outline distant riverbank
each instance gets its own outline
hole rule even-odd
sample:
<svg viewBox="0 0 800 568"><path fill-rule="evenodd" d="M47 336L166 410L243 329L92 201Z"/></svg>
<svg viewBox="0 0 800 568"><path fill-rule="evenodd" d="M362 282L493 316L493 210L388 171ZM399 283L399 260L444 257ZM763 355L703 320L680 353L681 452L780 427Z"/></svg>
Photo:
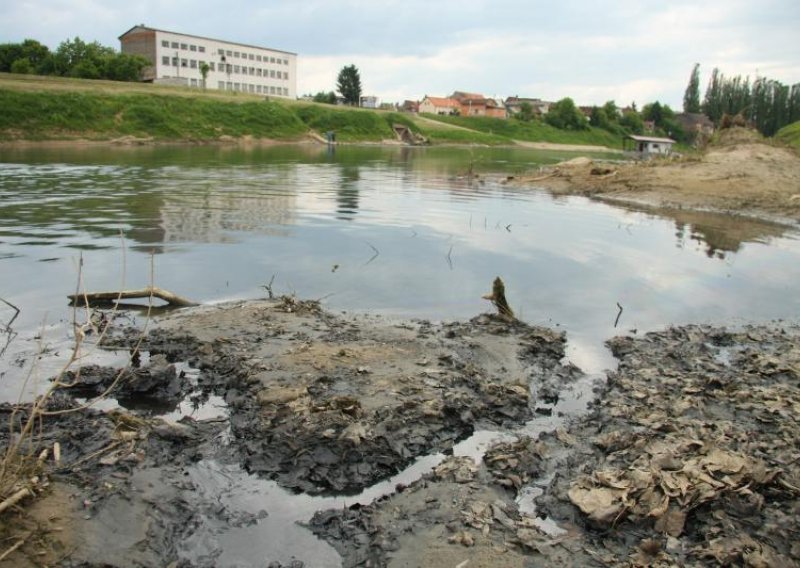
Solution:
<svg viewBox="0 0 800 568"><path fill-rule="evenodd" d="M618 150L621 142L610 133L595 129L579 132L562 131L542 123L521 123L515 120L488 119L466 119L456 126L433 116L418 116L404 113L340 107L253 95L142 84L5 74L0 74L0 105L5 110L0 117L0 145L115 144L119 145L184 144L218 144L324 143L326 132L335 132L337 143L401 144L404 130L418 142L429 144L487 145L520 145L564 149L564 145L584 151Z"/></svg>

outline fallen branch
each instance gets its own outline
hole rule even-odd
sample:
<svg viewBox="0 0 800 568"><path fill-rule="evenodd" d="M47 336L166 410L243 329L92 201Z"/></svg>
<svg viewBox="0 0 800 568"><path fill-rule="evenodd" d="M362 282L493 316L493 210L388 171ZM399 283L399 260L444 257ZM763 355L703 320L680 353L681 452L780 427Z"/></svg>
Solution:
<svg viewBox="0 0 800 568"><path fill-rule="evenodd" d="M25 543L28 537L18 540L18 541L3 553L0 557L0 563L2 561Z"/></svg>
<svg viewBox="0 0 800 568"><path fill-rule="evenodd" d="M123 299L146 298L154 297L166 301L169 305L185 307L198 305L198 303L157 287L149 286L148 287L136 290L125 290L114 292L103 292L76 294L67 296L71 303L76 304L89 304L93 302L97 303L112 302Z"/></svg>
<svg viewBox="0 0 800 568"><path fill-rule="evenodd" d="M33 492L29 488L24 488L19 490L15 493L3 501L0 505L0 515L7 509L13 506L23 499L28 496L34 496Z"/></svg>
<svg viewBox="0 0 800 568"><path fill-rule="evenodd" d="M506 300L504 284L500 277L496 277L493 283L493 293L482 296L483 299L486 299L492 302L498 310L499 314L508 318L515 319L514 313Z"/></svg>

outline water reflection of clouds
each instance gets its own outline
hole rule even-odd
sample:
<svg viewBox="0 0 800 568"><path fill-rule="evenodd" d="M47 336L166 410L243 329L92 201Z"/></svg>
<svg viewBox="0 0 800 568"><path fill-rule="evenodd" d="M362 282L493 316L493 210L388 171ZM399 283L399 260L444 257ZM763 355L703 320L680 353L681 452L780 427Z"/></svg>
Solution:
<svg viewBox="0 0 800 568"><path fill-rule="evenodd" d="M602 341L621 331L636 328L643 331L674 323L797 316L800 305L795 283L800 279L800 242L772 226L718 216L692 217L680 212L635 211L576 197L553 198L544 192L458 179L441 155L421 152L392 163L385 152L371 150L369 161L347 158L347 151L321 162L305 155L275 164L250 155L245 163L213 166L190 163L118 167L104 166L102 180L90 179L86 190L58 187L58 205L33 207L56 177L51 167L19 197L29 203L5 210L5 223L20 234L34 230L60 246L86 244L85 230L105 236L88 242L118 247L117 227L128 227L129 247L163 247L156 261L156 284L200 300L260 295L274 273L276 292L318 298L330 294L329 306L346 309L367 309L435 319L467 318L490 308L480 297L498 274L506 280L512 305L530 323L564 327L573 339L572 357L593 371L610 366ZM15 303L41 306L25 315L27 322L46 308L60 314L62 305L40 299L61 297L74 283L75 274L68 262L39 263L30 261L54 255L44 247L0 245L0 260L10 269L0 276L0 284L13 291ZM85 254L85 275L92 289L115 288L121 259L118 249ZM149 257L137 252L126 259L129 287L144 285L149 279ZM69 173L70 183L79 188L81 175L96 175L92 169ZM6 276L12 272L33 285L23 290ZM618 301L625 307L618 330L613 327ZM92 207L95 214L90 222L81 217L81 207ZM708 257L711 249L724 252L725 260ZM35 179L36 166L23 170ZM23 251L25 259L3 253ZM435 161L429 169L424 163L429 156ZM367 265L374 253L372 245L381 253ZM115 182L127 189L114 193Z"/></svg>

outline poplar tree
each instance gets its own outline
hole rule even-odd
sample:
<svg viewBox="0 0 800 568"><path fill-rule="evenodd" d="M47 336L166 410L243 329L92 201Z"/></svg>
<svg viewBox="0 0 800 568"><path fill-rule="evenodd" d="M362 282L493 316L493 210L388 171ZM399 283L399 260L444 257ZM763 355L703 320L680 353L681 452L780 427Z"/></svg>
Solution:
<svg viewBox="0 0 800 568"><path fill-rule="evenodd" d="M700 113L701 109L699 87L700 80L699 77L699 63L696 63L692 71L689 82L684 95L683 104L683 110L687 113Z"/></svg>

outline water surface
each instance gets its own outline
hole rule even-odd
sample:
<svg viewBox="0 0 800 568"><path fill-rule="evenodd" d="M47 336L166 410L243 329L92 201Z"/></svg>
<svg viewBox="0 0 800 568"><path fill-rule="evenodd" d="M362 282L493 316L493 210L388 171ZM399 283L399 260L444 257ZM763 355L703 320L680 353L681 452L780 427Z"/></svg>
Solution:
<svg viewBox="0 0 800 568"><path fill-rule="evenodd" d="M293 293L304 298L323 298L328 307L435 319L468 318L489 307L481 298L498 274L506 281L509 300L521 318L530 323L564 327L569 333L572 356L581 367L596 371L611 364L601 342L618 332L633 329L641 331L688 322L731 324L797 316L800 305L800 246L796 234L776 225L705 213L635 211L575 197L555 198L541 190L513 188L503 183L503 175L527 172L570 155L521 149L414 148L279 146L266 148L202 147L3 150L0 156L0 297L22 309L13 328L28 331L71 318L64 297L77 287L79 268L87 291L141 287L149 282L203 302L262 296L270 280L275 293ZM4 324L14 313L0 303L0 319ZM471 171L487 175L479 179L464 175ZM617 329L618 303L623 309Z"/></svg>

